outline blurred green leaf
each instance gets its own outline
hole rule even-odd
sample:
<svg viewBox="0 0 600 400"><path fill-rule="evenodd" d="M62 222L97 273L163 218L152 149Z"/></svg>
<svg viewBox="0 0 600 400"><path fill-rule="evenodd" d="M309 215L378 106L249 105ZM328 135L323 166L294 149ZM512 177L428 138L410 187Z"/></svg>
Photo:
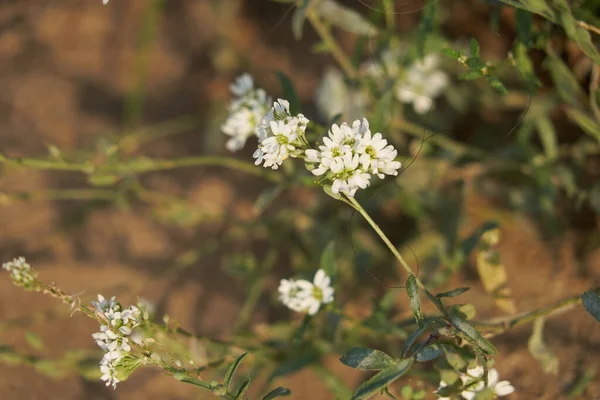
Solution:
<svg viewBox="0 0 600 400"><path fill-rule="evenodd" d="M406 290L409 297L411 309L415 317L416 321L419 326L422 326L424 320L420 305L419 292L417 282L415 277L413 274L409 274L409 276L406 282Z"/></svg>
<svg viewBox="0 0 600 400"><path fill-rule="evenodd" d="M467 366L468 362L456 351L456 349L449 345L445 344L439 344L444 353L446 359L448 363L455 371L459 371L463 369ZM446 378L443 379L448 383L453 382Z"/></svg>
<svg viewBox="0 0 600 400"><path fill-rule="evenodd" d="M259 215L267 209L279 195L283 192L283 188L280 186L272 186L262 191L254 203L253 207L255 215Z"/></svg>
<svg viewBox="0 0 600 400"><path fill-rule="evenodd" d="M577 22L571 12L568 2L565 0L552 0L558 12L558 17L568 37L577 43L581 49L587 56L591 58L594 63L600 65L600 54L592 41L590 33L585 29L577 24Z"/></svg>
<svg viewBox="0 0 600 400"><path fill-rule="evenodd" d="M600 323L600 296L596 291L592 290L582 294L581 298L584 306L585 310L591 315Z"/></svg>
<svg viewBox="0 0 600 400"><path fill-rule="evenodd" d="M287 75L282 72L277 72L278 77L282 88L283 96L289 103L289 107L291 115L297 115L300 111L300 101L298 97L297 93L291 80Z"/></svg>
<svg viewBox="0 0 600 400"><path fill-rule="evenodd" d="M454 49L448 48L443 48L445 49L441 49L441 52L446 55L456 60L461 56L461 53L458 51Z"/></svg>
<svg viewBox="0 0 600 400"><path fill-rule="evenodd" d="M474 80L479 78L483 76L483 75L480 71L476 70L472 70L463 74L458 77L461 80Z"/></svg>
<svg viewBox="0 0 600 400"><path fill-rule="evenodd" d="M321 255L320 264L320 268L324 270L327 275L331 277L335 275L335 243L332 239L326 246L323 251Z"/></svg>
<svg viewBox="0 0 600 400"><path fill-rule="evenodd" d="M236 398L240 399L241 400L242 399L250 384L251 380L249 377L245 377L241 384L236 393Z"/></svg>
<svg viewBox="0 0 600 400"><path fill-rule="evenodd" d="M402 360L391 366L379 372L371 378L360 385L355 392L351 400L359 400L366 399L384 389L390 384L406 373L412 365L413 360L410 358Z"/></svg>
<svg viewBox="0 0 600 400"><path fill-rule="evenodd" d="M25 337L29 345L34 349L40 351L44 349L44 344L42 340L39 336L34 333L30 331L25 332Z"/></svg>
<svg viewBox="0 0 600 400"><path fill-rule="evenodd" d="M239 366L243 359L248 353L247 351L236 358L232 364L229 367L226 374L223 382L223 386L228 390L232 379Z"/></svg>
<svg viewBox="0 0 600 400"><path fill-rule="evenodd" d="M523 45L528 46L531 39L531 32L532 28L533 16L530 12L524 11L526 10L517 9L515 13L515 21L519 40Z"/></svg>
<svg viewBox="0 0 600 400"><path fill-rule="evenodd" d="M573 121L578 124L581 129L585 132L591 136L600 144L600 127L596 121L584 112L572 107L566 110L567 116Z"/></svg>
<svg viewBox="0 0 600 400"><path fill-rule="evenodd" d="M562 100L568 104L578 109L582 109L582 104L580 100L586 97L571 70L567 67L563 61L552 52L549 52L546 59L543 64L545 68L549 71L558 93Z"/></svg>
<svg viewBox="0 0 600 400"><path fill-rule="evenodd" d="M469 287L462 287L460 288L459 288L444 292L438 294L435 296L439 299L440 298L448 297L449 298L456 297L464 293L470 289Z"/></svg>
<svg viewBox="0 0 600 400"><path fill-rule="evenodd" d="M329 23L342 29L349 32L361 35L370 36L376 35L378 32L377 28L366 18L357 12L341 4L334 0L321 0L316 3L316 11L319 16Z"/></svg>
<svg viewBox="0 0 600 400"><path fill-rule="evenodd" d="M415 357L416 361L421 362L425 362L433 360L439 357L445 353L443 351L438 344L435 344L424 347L416 352Z"/></svg>
<svg viewBox="0 0 600 400"><path fill-rule="evenodd" d="M515 44L514 51L514 56L517 70L521 73L526 84L528 89L531 91L532 95L536 92L537 88L542 87L542 83L538 78L535 73L532 61L529 56L527 46L520 42Z"/></svg>
<svg viewBox="0 0 600 400"><path fill-rule="evenodd" d="M476 393L473 399L476 400L492 400L496 398L497 397L495 392L493 388L488 387Z"/></svg>
<svg viewBox="0 0 600 400"><path fill-rule="evenodd" d="M425 56L425 47L427 39L431 34L434 30L435 14L436 10L436 6L437 1L433 0L427 0L427 2L424 6L420 24L418 31L417 42L417 47L418 53L421 58Z"/></svg>
<svg viewBox="0 0 600 400"><path fill-rule="evenodd" d="M475 307L472 304L468 303L466 304L461 304L452 306L452 309L458 314L456 315L460 315L466 320L471 320L475 317L476 311Z"/></svg>
<svg viewBox="0 0 600 400"><path fill-rule="evenodd" d="M552 121L547 117L543 117L535 119L536 128L545 154L547 159L551 161L558 159L558 145L557 134L554 128Z"/></svg>
<svg viewBox="0 0 600 400"><path fill-rule="evenodd" d="M340 359L341 362L349 367L361 370L382 370L394 364L394 359L382 351L368 348L353 348L344 354Z"/></svg>
<svg viewBox="0 0 600 400"><path fill-rule="evenodd" d="M528 348L531 355L541 366L544 372L554 375L558 375L559 367L559 361L555 354L549 350L543 340L543 334L544 318L540 317L535 320L533 324L533 330L528 342Z"/></svg>
<svg viewBox="0 0 600 400"><path fill-rule="evenodd" d="M496 77L490 76L492 77L488 77L488 82L492 88L493 88L497 91L503 94L507 94L509 92L508 91L499 79Z"/></svg>
<svg viewBox="0 0 600 400"><path fill-rule="evenodd" d="M264 396L262 400L270 400L274 399L278 397L283 397L288 396L292 393L289 389L281 387L278 387L270 392L265 396Z"/></svg>
<svg viewBox="0 0 600 400"><path fill-rule="evenodd" d="M471 38L470 41L470 56L473 57L479 57L480 55L480 47L478 42L475 38Z"/></svg>
<svg viewBox="0 0 600 400"><path fill-rule="evenodd" d="M301 3L297 7L295 12L292 18L292 31L295 39L300 40L302 36L303 29L303 25L306 18L306 11L308 7L311 0L301 0Z"/></svg>

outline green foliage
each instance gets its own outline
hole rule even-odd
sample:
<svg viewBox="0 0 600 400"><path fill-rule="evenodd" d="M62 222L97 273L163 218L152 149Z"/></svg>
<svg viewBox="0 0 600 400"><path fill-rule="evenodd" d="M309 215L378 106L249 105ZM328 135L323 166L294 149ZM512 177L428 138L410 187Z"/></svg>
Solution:
<svg viewBox="0 0 600 400"><path fill-rule="evenodd" d="M582 294L581 297L585 310L598 321L600 322L600 296L597 291L589 291Z"/></svg>
<svg viewBox="0 0 600 400"><path fill-rule="evenodd" d="M408 358L397 362L393 365L379 372L359 386L353 394L352 400L358 400L367 399L373 395L384 390L390 384L408 372L413 362L412 358Z"/></svg>
<svg viewBox="0 0 600 400"><path fill-rule="evenodd" d="M388 355L378 350L366 348L353 348L344 354L340 359L342 363L352 368L363 370L380 370L385 369L393 364L394 364L394 359Z"/></svg>
<svg viewBox="0 0 600 400"><path fill-rule="evenodd" d="M423 316L421 310L418 287L415 276L410 273L406 283L406 289L410 302L410 306L414 315L418 325L422 326L424 321Z"/></svg>

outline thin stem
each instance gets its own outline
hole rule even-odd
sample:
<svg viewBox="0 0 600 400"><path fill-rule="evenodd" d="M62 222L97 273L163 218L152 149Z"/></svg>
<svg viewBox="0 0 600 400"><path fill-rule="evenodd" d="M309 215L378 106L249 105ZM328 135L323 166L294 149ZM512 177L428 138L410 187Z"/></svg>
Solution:
<svg viewBox="0 0 600 400"><path fill-rule="evenodd" d="M600 35L600 28L597 27L586 23L586 22L579 20L578 19L577 24L587 30L595 33L599 35Z"/></svg>
<svg viewBox="0 0 600 400"><path fill-rule="evenodd" d="M596 93L598 90L600 79L600 66L595 64L592 68L592 72L591 77L589 88L590 101L590 105L593 113L598 123L600 123L600 109L598 106Z"/></svg>
<svg viewBox="0 0 600 400"><path fill-rule="evenodd" d="M435 297L426 287L423 283L414 273L412 269L381 229L372 219L356 199L352 197L348 198L350 204L361 214L379 236L400 263L407 273L411 274L415 277L417 284L427 296L435 305L445 318L450 319L448 314L440 300Z"/></svg>
<svg viewBox="0 0 600 400"><path fill-rule="evenodd" d="M384 12L385 13L386 25L389 30L393 30L395 23L394 2L393 0L383 0Z"/></svg>
<svg viewBox="0 0 600 400"><path fill-rule="evenodd" d="M555 315L562 313L582 302L581 295L576 295L561 300L552 305L547 306L512 317L474 323L477 328L485 331L487 337L493 337L501 334L513 328L532 322L537 318ZM591 290L599 294L600 294L600 287Z"/></svg>
<svg viewBox="0 0 600 400"><path fill-rule="evenodd" d="M102 174L132 174L173 169L182 167L199 166L218 166L237 170L266 179L273 182L280 182L282 178L280 174L258 167L251 163L227 157L211 156L206 156L186 157L175 159L155 159L142 157L121 163L105 165L94 165L89 162L79 163L75 163L59 160L41 160L29 158L10 158L0 154L0 163L4 163L37 169L48 170L74 171L89 174L95 173Z"/></svg>
<svg viewBox="0 0 600 400"><path fill-rule="evenodd" d="M351 62L329 31L329 30L322 22L314 11L308 10L307 13L307 18L317 33L326 44L332 55L336 60L347 76L353 79L357 78L358 74Z"/></svg>

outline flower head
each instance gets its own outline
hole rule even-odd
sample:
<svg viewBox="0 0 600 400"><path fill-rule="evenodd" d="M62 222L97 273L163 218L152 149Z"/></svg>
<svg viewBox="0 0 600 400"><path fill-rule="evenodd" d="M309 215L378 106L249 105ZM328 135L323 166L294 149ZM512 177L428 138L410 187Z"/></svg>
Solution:
<svg viewBox="0 0 600 400"><path fill-rule="evenodd" d="M306 128L309 121L301 114L294 116L291 115L289 109L289 102L279 98L264 118L261 124L256 129L259 139L259 144L257 149L253 155L256 165L263 163L263 167L277 169L288 157L297 157L304 153L304 150L307 146L305 135Z"/></svg>
<svg viewBox="0 0 600 400"><path fill-rule="evenodd" d="M507 396L515 391L514 387L511 385L509 381L499 381L499 375L496 369L492 368L488 370L487 381L487 387L483 379L484 369L481 365L467 370L466 374L461 374L459 378L462 382L464 390L461 393L461 397L467 400L471 400L475 398L478 393L487 388L492 389L494 393L497 397ZM447 383L442 380L438 390L449 385ZM440 400L450 400L446 397L439 397Z"/></svg>
<svg viewBox="0 0 600 400"><path fill-rule="evenodd" d="M314 316L319 310L322 304L326 304L331 303L334 299L334 290L331 286L331 278L320 268L315 275L313 282L306 280L281 280L279 288L280 300L289 308L297 312L303 312Z"/></svg>
<svg viewBox="0 0 600 400"><path fill-rule="evenodd" d="M423 59L412 64L408 69L403 79L396 89L396 96L401 103L412 103L416 112L421 114L429 111L433 106L433 98L439 96L448 84L448 79L446 74L442 71L437 69L439 62L437 55L430 54Z"/></svg>
<svg viewBox="0 0 600 400"><path fill-rule="evenodd" d="M30 290L34 288L35 284L38 280L38 276L36 271L32 269L30 265L26 261L24 257L20 257L10 261L2 264L2 269L8 271L12 280L14 284L23 288Z"/></svg>
<svg viewBox="0 0 600 400"><path fill-rule="evenodd" d="M226 144L226 148L232 152L240 150L245 144L248 138L255 134L256 128L268 111L271 100L263 89L254 88L253 78L248 74L242 74L230 87L231 91L236 97L229 106L229 115L225 123L221 126L221 130L227 135L231 137Z"/></svg>

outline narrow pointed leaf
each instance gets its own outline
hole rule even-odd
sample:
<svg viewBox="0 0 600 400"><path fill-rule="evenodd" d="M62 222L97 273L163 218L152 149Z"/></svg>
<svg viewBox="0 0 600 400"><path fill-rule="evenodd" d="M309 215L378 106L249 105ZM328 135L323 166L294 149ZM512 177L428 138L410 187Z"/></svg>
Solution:
<svg viewBox="0 0 600 400"><path fill-rule="evenodd" d="M419 326L422 326L424 319L421 310L420 304L419 293L416 278L413 274L410 274L406 282L406 287L407 293L409 297L410 302L410 306L415 317L416 321Z"/></svg>
<svg viewBox="0 0 600 400"><path fill-rule="evenodd" d="M320 264L320 268L326 272L328 276L333 276L335 273L335 243L332 239L327 245L323 251L321 255Z"/></svg>
<svg viewBox="0 0 600 400"><path fill-rule="evenodd" d="M456 297L464 293L470 289L469 287L461 287L455 289L437 294L436 297L439 298L437 299L446 297L451 298Z"/></svg>
<svg viewBox="0 0 600 400"><path fill-rule="evenodd" d="M232 379L239 366L243 359L248 353L247 351L239 356L234 361L229 367L224 380L223 384L227 390L229 390L229 386Z"/></svg>
<svg viewBox="0 0 600 400"><path fill-rule="evenodd" d="M265 396L264 396L262 400L271 400L275 398L280 397L288 396L292 393L291 392L288 388L278 387L270 392Z"/></svg>
<svg viewBox="0 0 600 400"><path fill-rule="evenodd" d="M591 315L600 323L600 296L597 291L592 290L582 294L581 298L584 306L585 310Z"/></svg>
<svg viewBox="0 0 600 400"><path fill-rule="evenodd" d="M395 364L381 371L368 380L361 384L354 393L352 400L361 400L366 399L386 388L390 384L406 373L410 368L413 362L412 358L402 360Z"/></svg>
<svg viewBox="0 0 600 400"><path fill-rule="evenodd" d="M468 339L475 344L484 352L490 355L498 354L496 348L475 328L463 319L461 314L456 311L456 309L451 309L450 314L450 320L454 327L465 335L467 339Z"/></svg>

